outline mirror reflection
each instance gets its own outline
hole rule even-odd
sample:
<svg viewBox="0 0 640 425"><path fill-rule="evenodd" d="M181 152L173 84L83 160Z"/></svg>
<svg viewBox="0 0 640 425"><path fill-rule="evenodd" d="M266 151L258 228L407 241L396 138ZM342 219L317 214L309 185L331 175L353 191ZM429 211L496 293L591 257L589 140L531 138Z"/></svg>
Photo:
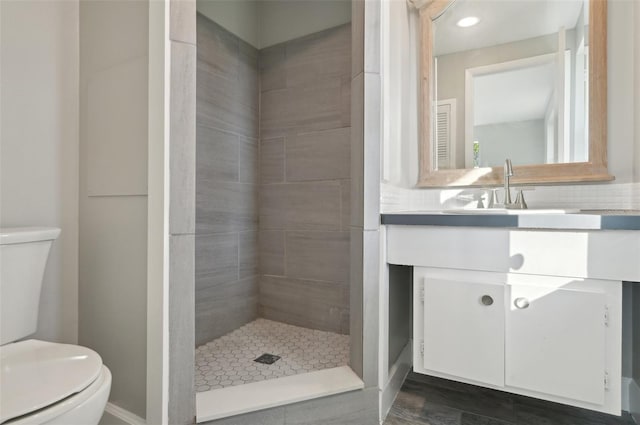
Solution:
<svg viewBox="0 0 640 425"><path fill-rule="evenodd" d="M435 73L434 154L437 169L489 167L501 166L508 157L516 165L588 162L588 107L589 3L583 0L525 0L521 1L455 0L434 22L433 56Z"/></svg>

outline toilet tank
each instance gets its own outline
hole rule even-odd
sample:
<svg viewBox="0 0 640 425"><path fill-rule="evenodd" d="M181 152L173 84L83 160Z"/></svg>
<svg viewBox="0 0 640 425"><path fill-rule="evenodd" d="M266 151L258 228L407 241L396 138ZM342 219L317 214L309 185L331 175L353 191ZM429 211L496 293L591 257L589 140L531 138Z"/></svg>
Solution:
<svg viewBox="0 0 640 425"><path fill-rule="evenodd" d="M60 233L60 229L40 227L0 228L0 346L32 334L36 331L41 290L45 267L52 243Z"/></svg>

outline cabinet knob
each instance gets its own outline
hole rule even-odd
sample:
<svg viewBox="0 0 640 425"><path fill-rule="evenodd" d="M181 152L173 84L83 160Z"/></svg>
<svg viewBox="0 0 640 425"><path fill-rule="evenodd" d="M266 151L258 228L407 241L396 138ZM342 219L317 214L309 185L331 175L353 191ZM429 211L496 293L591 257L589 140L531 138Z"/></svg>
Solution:
<svg viewBox="0 0 640 425"><path fill-rule="evenodd" d="M481 298L481 302L483 305L488 306L492 305L494 301L492 297L488 295L483 295Z"/></svg>
<svg viewBox="0 0 640 425"><path fill-rule="evenodd" d="M530 304L529 300L523 297L519 297L514 300L514 304L516 308L520 309L524 309L528 308Z"/></svg>

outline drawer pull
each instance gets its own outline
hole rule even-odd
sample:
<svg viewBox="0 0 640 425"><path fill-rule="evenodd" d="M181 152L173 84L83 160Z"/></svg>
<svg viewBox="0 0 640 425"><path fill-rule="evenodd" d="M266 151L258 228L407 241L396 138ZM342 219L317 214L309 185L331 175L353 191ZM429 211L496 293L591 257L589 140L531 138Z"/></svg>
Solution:
<svg viewBox="0 0 640 425"><path fill-rule="evenodd" d="M492 297L488 295L485 295L481 297L481 303L486 306L488 306L492 305L494 301Z"/></svg>
<svg viewBox="0 0 640 425"><path fill-rule="evenodd" d="M519 297L514 300L514 304L516 308L520 309L524 309L528 308L530 304L528 299L527 299L523 297Z"/></svg>

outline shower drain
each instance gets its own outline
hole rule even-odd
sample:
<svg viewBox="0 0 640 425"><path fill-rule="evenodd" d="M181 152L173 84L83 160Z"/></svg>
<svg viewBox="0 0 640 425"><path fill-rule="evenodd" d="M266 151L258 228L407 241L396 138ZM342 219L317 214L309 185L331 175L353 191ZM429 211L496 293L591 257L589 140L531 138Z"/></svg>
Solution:
<svg viewBox="0 0 640 425"><path fill-rule="evenodd" d="M265 353L260 356L254 360L256 362L269 365L274 363L280 359L281 357L276 355Z"/></svg>

